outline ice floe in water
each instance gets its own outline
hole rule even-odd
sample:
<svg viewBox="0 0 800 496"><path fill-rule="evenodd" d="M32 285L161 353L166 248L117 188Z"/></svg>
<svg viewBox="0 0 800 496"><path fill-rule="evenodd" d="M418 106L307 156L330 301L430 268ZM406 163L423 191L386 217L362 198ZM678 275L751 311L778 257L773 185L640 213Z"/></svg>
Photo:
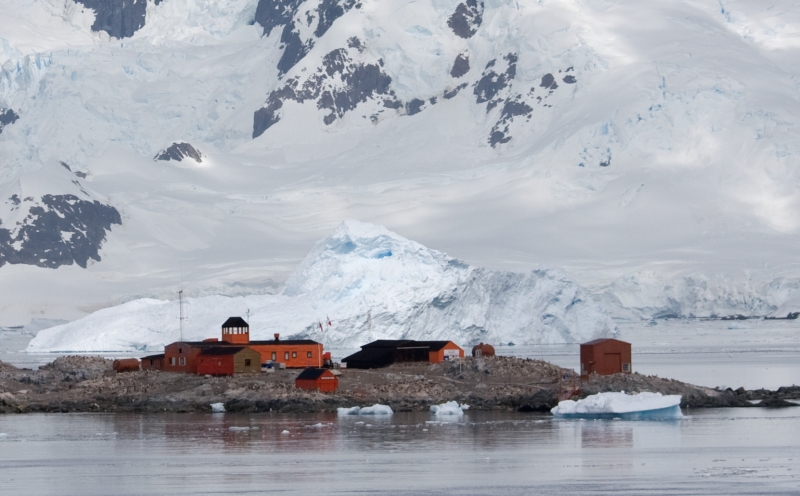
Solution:
<svg viewBox="0 0 800 496"><path fill-rule="evenodd" d="M393 415L393 410L387 405L376 404L369 407L362 407L340 408L336 409L339 416L356 415Z"/></svg>
<svg viewBox="0 0 800 496"><path fill-rule="evenodd" d="M224 407L224 403L215 403L211 404L211 409L212 413L222 413L226 411Z"/></svg>
<svg viewBox="0 0 800 496"><path fill-rule="evenodd" d="M561 402L550 411L554 416L562 418L587 418L591 419L610 418L619 418L633 420L662 419L673 419L683 417L680 408L681 396L646 392L630 395L623 392L608 392L592 395L578 401L566 400Z"/></svg>
<svg viewBox="0 0 800 496"><path fill-rule="evenodd" d="M442 404L436 405L432 405L430 408L431 413L437 416L463 416L463 412L469 408L469 405L465 404L460 405L455 401L451 401Z"/></svg>

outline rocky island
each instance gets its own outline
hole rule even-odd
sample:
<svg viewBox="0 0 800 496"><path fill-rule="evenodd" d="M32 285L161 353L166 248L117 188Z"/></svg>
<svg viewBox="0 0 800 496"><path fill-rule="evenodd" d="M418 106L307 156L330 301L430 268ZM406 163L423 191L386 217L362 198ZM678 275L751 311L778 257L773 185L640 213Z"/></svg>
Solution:
<svg viewBox="0 0 800 496"><path fill-rule="evenodd" d="M117 374L112 368L112 361L100 357L64 356L36 370L20 369L0 362L0 413L61 412L211 412L211 403L223 403L227 412L307 412L334 411L339 407L361 406L382 403L399 412L426 410L432 405L454 400L478 410L500 409L539 412L548 412L570 388L561 378L574 372L544 361L509 357L470 358L437 364L397 364L380 369L343 371L336 394L327 394L294 388L298 370L279 370L269 373L214 377L146 370ZM720 390L635 373L593 377L580 383L579 397L606 391L642 392L647 391L682 395L683 408L778 406L792 406L791 400L800 399L800 387L794 386L775 390Z"/></svg>

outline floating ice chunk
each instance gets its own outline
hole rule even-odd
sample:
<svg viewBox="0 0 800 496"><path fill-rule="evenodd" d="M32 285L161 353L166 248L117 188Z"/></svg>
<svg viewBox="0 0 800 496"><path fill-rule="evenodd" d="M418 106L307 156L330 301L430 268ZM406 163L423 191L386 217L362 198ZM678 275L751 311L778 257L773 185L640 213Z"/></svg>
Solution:
<svg viewBox="0 0 800 496"><path fill-rule="evenodd" d="M653 419L682 418L680 407L681 395L665 395L647 392L630 395L623 392L608 392L595 394L578 401L566 400L561 402L550 411L554 416L564 418L620 418L633 420L642 419Z"/></svg>
<svg viewBox="0 0 800 496"><path fill-rule="evenodd" d="M438 416L447 415L463 416L463 412L469 408L469 405L463 404L459 405L456 401L452 401L437 405L431 405L430 410L433 414Z"/></svg>
<svg viewBox="0 0 800 496"><path fill-rule="evenodd" d="M212 413L222 413L226 411L224 407L224 403L215 403L211 404L211 409Z"/></svg>
<svg viewBox="0 0 800 496"><path fill-rule="evenodd" d="M372 406L360 408L361 407L341 408L336 409L339 416L356 415L393 415L393 410L387 405L376 404Z"/></svg>
<svg viewBox="0 0 800 496"><path fill-rule="evenodd" d="M393 415L393 410L388 405L375 404L374 406L361 408L359 415Z"/></svg>
<svg viewBox="0 0 800 496"><path fill-rule="evenodd" d="M280 433L283 435L287 435L290 434L290 431L286 430L284 430Z"/></svg>
<svg viewBox="0 0 800 496"><path fill-rule="evenodd" d="M243 431L251 430L250 429L250 427L242 427L236 426L232 426L228 428L230 429L228 430L236 432Z"/></svg>
<svg viewBox="0 0 800 496"><path fill-rule="evenodd" d="M0 433L0 438L6 437L9 435L6 433Z"/></svg>
<svg viewBox="0 0 800 496"><path fill-rule="evenodd" d="M305 427L309 428L322 428L323 426L323 424L321 423L316 423L318 424L308 425Z"/></svg>

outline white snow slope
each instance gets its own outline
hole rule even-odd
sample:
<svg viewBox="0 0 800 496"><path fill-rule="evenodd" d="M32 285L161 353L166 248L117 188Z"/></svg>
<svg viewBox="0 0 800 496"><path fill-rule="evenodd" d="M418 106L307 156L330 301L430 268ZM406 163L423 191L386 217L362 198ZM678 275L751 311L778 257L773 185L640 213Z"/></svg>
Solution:
<svg viewBox="0 0 800 496"><path fill-rule="evenodd" d="M407 339L452 340L465 345L479 342L530 344L570 343L612 334L614 326L610 319L562 270L541 268L522 273L506 272L473 267L397 235L381 227L348 220L318 243L291 276L282 294L239 297L212 296L188 299L185 303L184 339L197 340L219 336L221 325L229 316L250 316L251 339L271 339L274 332L286 337L307 337L320 341L327 347L356 348L376 339ZM99 311L73 322L41 331L28 346L30 352L162 350L164 345L179 339L178 310L176 302L143 299Z"/></svg>
<svg viewBox="0 0 800 496"><path fill-rule="evenodd" d="M86 228L78 223L65 231L44 222L30 208L43 205L45 195L68 195L117 208L122 223L109 225L96 258L86 251L86 266L38 267L56 248L1 267L0 325L20 325L34 317L72 319L137 298L174 298L181 283L192 296L276 293L313 243L348 217L382 225L477 266L525 271L539 264L562 266L617 316L778 314L800 309L800 170L797 159L800 141L800 3L792 1L696 0L488 0L467 4L457 0L179 0L147 1L144 26L121 39L93 29L94 11L70 0L0 0L0 107L20 116L0 131L0 243L12 258L25 246L19 230L38 221L53 246L79 238ZM189 142L202 153L203 161L153 161L154 155L174 142ZM272 103L272 121L253 139L257 114ZM306 96L297 96L330 69L332 75ZM472 17L456 31L450 21L458 11ZM277 67L292 51L296 55L283 75ZM468 60L467 72L454 71L458 56ZM345 81L359 67L377 71Z"/></svg>

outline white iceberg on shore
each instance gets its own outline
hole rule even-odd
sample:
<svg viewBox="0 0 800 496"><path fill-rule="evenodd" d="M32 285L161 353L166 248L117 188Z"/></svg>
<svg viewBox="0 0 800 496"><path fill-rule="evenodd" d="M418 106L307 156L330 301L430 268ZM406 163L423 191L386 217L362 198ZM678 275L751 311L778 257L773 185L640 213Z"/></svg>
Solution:
<svg viewBox="0 0 800 496"><path fill-rule="evenodd" d="M429 408L432 414L438 416L463 416L465 410L469 409L469 405L465 404L460 405L455 401L451 401L441 404L437 405L433 405Z"/></svg>
<svg viewBox="0 0 800 496"><path fill-rule="evenodd" d="M369 407L359 407L357 406L349 408L338 408L337 411L338 416L346 416L353 415L351 416L363 415L393 415L393 410L387 405L376 404Z"/></svg>
<svg viewBox="0 0 800 496"><path fill-rule="evenodd" d="M683 417L680 408L681 396L646 392L630 395L623 392L608 392L592 395L578 401L568 400L562 401L550 411L554 416L560 418L585 418L589 419L612 418L619 418L631 420L660 419L671 419Z"/></svg>
<svg viewBox="0 0 800 496"><path fill-rule="evenodd" d="M613 334L616 325L561 268L541 268L517 273L474 267L393 233L384 227L347 220L314 247L289 278L282 294L239 297L210 296L184 299L184 310L190 317L183 326L183 340L199 340L219 336L220 326L228 317L250 313L250 339L271 339L274 333L297 339L315 339L329 348L355 348L376 339L452 340L460 344L482 341L524 344L574 343ZM97 311L73 322L40 331L28 346L28 352L160 351L166 345L180 339L178 302L142 299Z"/></svg>

